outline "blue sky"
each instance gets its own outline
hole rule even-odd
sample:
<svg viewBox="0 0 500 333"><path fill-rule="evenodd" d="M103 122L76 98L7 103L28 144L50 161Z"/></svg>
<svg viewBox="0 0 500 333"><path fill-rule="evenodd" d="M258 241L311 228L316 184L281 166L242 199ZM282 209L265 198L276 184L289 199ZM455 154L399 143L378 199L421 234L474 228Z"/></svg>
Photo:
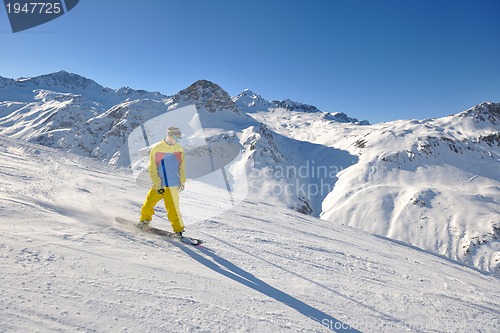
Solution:
<svg viewBox="0 0 500 333"><path fill-rule="evenodd" d="M173 94L199 79L208 79L220 85L232 96L248 87L268 99L290 99L314 105L324 111L341 112L373 123L398 119L440 117L459 112L484 101L500 102L500 0L269 0L265 1L211 0L170 1L82 0L74 9L58 19L24 32L12 34L4 6L0 10L0 76L15 78L49 73L63 69L92 79L109 88L129 87Z"/></svg>

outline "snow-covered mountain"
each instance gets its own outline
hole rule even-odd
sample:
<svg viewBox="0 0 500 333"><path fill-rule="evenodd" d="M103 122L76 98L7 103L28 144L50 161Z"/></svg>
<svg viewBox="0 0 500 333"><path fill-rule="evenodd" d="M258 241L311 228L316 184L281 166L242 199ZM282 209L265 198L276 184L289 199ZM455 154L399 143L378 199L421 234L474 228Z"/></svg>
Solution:
<svg viewBox="0 0 500 333"><path fill-rule="evenodd" d="M108 108L123 101L147 98L156 99L162 99L168 97L156 92L148 92L144 90L136 90L126 87L115 90L104 87L92 80L73 73L69 73L64 71L28 78L11 79L0 77L1 101L33 102L37 91L42 90L46 90L57 93L69 93L81 96L95 104L103 108Z"/></svg>
<svg viewBox="0 0 500 333"><path fill-rule="evenodd" d="M267 125L275 131L285 136L347 151L359 160L341 171L333 189L322 202L321 218L336 223L340 223L411 244L423 249L430 250L488 271L500 274L500 145L499 141L500 125L500 104L483 103L459 114L437 119L417 120L403 120L367 126L355 126L329 122L316 115L281 111L253 113L254 118Z"/></svg>
<svg viewBox="0 0 500 333"><path fill-rule="evenodd" d="M260 95L256 94L249 89L245 89L238 95L232 98L233 100L240 109L247 113L251 113L260 112L266 110L284 109L290 111L295 111L307 113L317 113L321 114L323 118L337 122L350 123L354 123L364 125L370 124L366 120L360 121L358 119L349 117L345 114L341 112L334 112L333 114L328 112L323 112L314 106L298 102L292 101L289 99L278 101L279 100L268 101L262 98Z"/></svg>
<svg viewBox="0 0 500 333"><path fill-rule="evenodd" d="M241 146L242 159L231 167L234 175L249 177L249 195L274 204L281 203L297 211L324 219L334 224L343 224L429 250L493 273L500 274L499 212L500 196L500 143L500 104L483 103L466 111L444 118L420 120L404 120L372 125L340 113L322 112L313 106L287 100L269 101L247 89L232 98L218 85L203 79L172 96L124 88L116 90L102 87L93 81L74 74L59 72L34 78L13 80L0 77L0 135L26 140L86 156L91 156L118 166L129 166L130 160L127 139L131 132L147 121L187 105L196 105L206 138L217 141L222 137L236 138Z"/></svg>

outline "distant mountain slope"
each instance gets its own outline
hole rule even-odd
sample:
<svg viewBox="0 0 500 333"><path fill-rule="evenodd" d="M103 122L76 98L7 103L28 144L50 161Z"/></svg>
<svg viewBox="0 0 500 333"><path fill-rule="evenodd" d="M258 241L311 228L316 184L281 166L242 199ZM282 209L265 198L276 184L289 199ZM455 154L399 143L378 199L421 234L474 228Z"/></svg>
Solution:
<svg viewBox="0 0 500 333"><path fill-rule="evenodd" d="M257 112L252 114L254 118L266 124L282 134L294 138L346 150L359 158L358 162L338 174L339 180L323 202L322 218L409 243L427 250L431 250L496 274L500 274L500 119L498 103L483 103L459 114L437 119L417 120L404 120L366 126L348 126L330 122L313 114L282 112Z"/></svg>
<svg viewBox="0 0 500 333"><path fill-rule="evenodd" d="M144 90L136 90L126 87L115 90L104 87L92 80L73 73L69 73L65 71L58 72L29 78L11 79L0 77L0 101L9 101L32 102L37 90L46 90L57 93L70 93L75 95L79 95L105 109L123 101L147 98L159 99L163 99L168 97L157 92L148 92Z"/></svg>
<svg viewBox="0 0 500 333"><path fill-rule="evenodd" d="M366 120L360 121L358 119L349 117L345 114L341 112L330 113L328 112L323 112L314 106L298 102L292 101L289 99L278 101L279 100L268 101L264 99L259 95L246 88L245 90L238 95L232 98L236 104L243 112L251 114L256 112L269 111L273 112L277 110L283 110L300 112L321 114L323 118L337 122L346 123L352 123L364 125L370 124Z"/></svg>

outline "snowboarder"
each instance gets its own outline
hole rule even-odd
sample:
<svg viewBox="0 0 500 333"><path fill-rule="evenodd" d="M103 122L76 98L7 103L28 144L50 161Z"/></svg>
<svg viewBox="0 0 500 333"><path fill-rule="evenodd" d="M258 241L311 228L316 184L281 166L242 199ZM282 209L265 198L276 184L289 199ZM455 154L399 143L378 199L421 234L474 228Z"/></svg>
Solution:
<svg viewBox="0 0 500 333"><path fill-rule="evenodd" d="M184 189L186 178L184 164L184 152L179 142L182 137L182 133L178 127L172 126L167 129L167 137L153 146L150 152L149 174L153 184L141 209L140 222L136 223L136 226L142 229L148 225L152 219L155 205L163 198L167 212L167 216L177 237L182 238L182 233L184 229L184 225L179 208L179 193Z"/></svg>

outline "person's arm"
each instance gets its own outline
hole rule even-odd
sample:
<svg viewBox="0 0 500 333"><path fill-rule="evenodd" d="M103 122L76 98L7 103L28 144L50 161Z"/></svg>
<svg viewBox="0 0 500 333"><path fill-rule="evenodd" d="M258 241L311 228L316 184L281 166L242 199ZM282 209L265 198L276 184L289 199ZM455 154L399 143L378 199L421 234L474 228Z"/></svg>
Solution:
<svg viewBox="0 0 500 333"><path fill-rule="evenodd" d="M153 185L158 190L161 186L161 180L158 174L157 167L155 159L156 150L154 146L150 153L149 170L149 174L152 181Z"/></svg>

